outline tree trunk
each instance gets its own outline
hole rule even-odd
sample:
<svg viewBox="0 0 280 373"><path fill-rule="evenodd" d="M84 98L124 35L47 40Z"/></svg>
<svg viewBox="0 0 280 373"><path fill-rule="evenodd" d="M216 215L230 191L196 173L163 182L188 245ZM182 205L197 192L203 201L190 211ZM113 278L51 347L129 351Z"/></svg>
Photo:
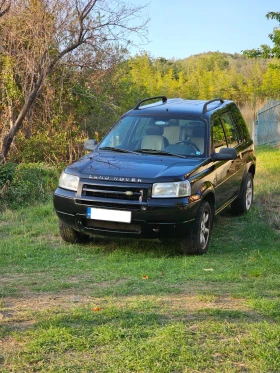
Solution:
<svg viewBox="0 0 280 373"><path fill-rule="evenodd" d="M0 163L6 162L5 161L5 160L8 154L13 140L18 131L21 127L26 116L42 89L41 83L42 84L44 79L42 75L39 80L28 97L27 98L23 107L14 123L10 129L8 133L4 138L0 155Z"/></svg>

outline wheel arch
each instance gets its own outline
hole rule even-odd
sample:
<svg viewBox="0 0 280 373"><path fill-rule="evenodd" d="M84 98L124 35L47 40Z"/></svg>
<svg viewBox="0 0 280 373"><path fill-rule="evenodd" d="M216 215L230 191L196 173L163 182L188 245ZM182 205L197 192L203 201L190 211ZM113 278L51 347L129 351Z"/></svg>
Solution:
<svg viewBox="0 0 280 373"><path fill-rule="evenodd" d="M251 164L248 170L248 172L250 172L254 178L255 174L256 168L256 165L254 164L255 163Z"/></svg>
<svg viewBox="0 0 280 373"><path fill-rule="evenodd" d="M201 201L207 201L210 205L212 209L213 213L213 217L215 214L215 208L216 202L215 193L215 189L213 185L209 182L205 182L200 188L200 191Z"/></svg>

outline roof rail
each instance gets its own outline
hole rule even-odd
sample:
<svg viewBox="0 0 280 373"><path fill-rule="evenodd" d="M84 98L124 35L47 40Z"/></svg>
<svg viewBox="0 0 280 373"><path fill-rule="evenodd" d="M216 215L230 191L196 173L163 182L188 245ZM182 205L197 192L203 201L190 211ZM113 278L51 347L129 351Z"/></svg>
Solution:
<svg viewBox="0 0 280 373"><path fill-rule="evenodd" d="M220 101L221 104L225 103L223 102L225 101L220 98L215 98L217 99L213 99L206 102L203 107L203 114L205 114L208 110L207 111L207 106L211 103L216 101Z"/></svg>
<svg viewBox="0 0 280 373"><path fill-rule="evenodd" d="M140 105L144 102L155 99L162 99L162 103L168 102L167 101L167 97L165 96L157 96L153 97L141 100L142 101L139 101L133 109L134 110L135 110L139 109Z"/></svg>

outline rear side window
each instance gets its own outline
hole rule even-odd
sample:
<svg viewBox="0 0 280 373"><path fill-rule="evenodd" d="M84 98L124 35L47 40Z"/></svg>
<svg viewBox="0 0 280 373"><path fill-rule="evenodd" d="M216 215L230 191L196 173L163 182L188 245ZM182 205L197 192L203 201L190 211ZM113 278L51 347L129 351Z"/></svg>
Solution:
<svg viewBox="0 0 280 373"><path fill-rule="evenodd" d="M239 139L238 133L236 129L235 124L232 117L230 113L225 113L221 115L221 119L223 123L224 131L226 136L227 142L228 147L234 148L235 147L239 144L240 140Z"/></svg>
<svg viewBox="0 0 280 373"><path fill-rule="evenodd" d="M227 143L223 125L220 119L215 119L213 125L213 130L212 128L213 136L213 147L216 152L220 150L219 149L223 147L227 147Z"/></svg>
<svg viewBox="0 0 280 373"><path fill-rule="evenodd" d="M242 141L249 139L250 135L249 134L248 129L244 120L238 108L237 107L233 107L231 113L234 119L234 121L238 128L238 132Z"/></svg>

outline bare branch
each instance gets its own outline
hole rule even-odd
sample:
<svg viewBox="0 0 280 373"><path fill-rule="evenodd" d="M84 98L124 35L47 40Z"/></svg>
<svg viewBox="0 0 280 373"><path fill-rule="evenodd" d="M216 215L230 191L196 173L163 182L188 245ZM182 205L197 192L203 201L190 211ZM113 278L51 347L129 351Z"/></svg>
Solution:
<svg viewBox="0 0 280 373"><path fill-rule="evenodd" d="M0 18L6 14L9 10L11 6L11 0L2 0L0 3Z"/></svg>
<svg viewBox="0 0 280 373"><path fill-rule="evenodd" d="M141 20L141 12L145 9L145 5L141 6L131 6L121 0L54 0L42 1L20 0L0 0L0 14L6 14L5 23L0 20L0 33L1 47L5 55L9 57L14 63L12 70L14 81L21 94L21 106L17 106L14 111L17 115L11 128L5 137L2 148L2 158L6 158L13 138L21 127L26 117L45 87L47 78L59 64L66 63L83 66L85 60L95 68L100 58L104 65L111 59L106 56L113 56L116 51L112 46L125 46L138 43L130 41L130 37L146 38L146 31L147 19Z"/></svg>

